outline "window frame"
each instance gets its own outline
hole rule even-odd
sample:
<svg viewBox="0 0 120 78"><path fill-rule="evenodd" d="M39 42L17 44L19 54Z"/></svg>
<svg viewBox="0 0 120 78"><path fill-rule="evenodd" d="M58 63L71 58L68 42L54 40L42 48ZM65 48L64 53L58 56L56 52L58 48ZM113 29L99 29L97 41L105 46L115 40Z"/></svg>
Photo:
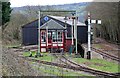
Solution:
<svg viewBox="0 0 120 78"><path fill-rule="evenodd" d="M46 37L47 39L46 35L46 32L43 32L42 30L41 35L41 43L46 43L47 42ZM43 41L42 42L42 40L43 40Z"/></svg>

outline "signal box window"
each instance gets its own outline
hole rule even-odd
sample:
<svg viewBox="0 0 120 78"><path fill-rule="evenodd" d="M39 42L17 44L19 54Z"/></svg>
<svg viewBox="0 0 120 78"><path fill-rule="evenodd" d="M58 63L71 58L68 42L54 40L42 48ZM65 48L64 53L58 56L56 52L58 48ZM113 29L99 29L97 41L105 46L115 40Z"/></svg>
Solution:
<svg viewBox="0 0 120 78"><path fill-rule="evenodd" d="M47 33L43 32L41 34L41 42L46 42L46 34Z"/></svg>
<svg viewBox="0 0 120 78"><path fill-rule="evenodd" d="M62 42L62 32L58 32L58 42Z"/></svg>

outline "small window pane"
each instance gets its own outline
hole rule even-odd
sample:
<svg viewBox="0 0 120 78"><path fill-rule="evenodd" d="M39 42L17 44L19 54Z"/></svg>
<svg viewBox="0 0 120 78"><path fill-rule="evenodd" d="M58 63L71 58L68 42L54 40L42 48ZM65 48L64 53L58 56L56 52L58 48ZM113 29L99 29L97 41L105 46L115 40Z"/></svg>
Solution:
<svg viewBox="0 0 120 78"><path fill-rule="evenodd" d="M45 32L41 32L41 42L46 42L46 33Z"/></svg>

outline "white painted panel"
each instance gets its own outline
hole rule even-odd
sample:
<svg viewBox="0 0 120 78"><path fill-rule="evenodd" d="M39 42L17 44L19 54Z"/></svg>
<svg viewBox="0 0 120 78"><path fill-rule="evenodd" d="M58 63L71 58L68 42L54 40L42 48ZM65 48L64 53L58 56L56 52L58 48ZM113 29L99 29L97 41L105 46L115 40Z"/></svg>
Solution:
<svg viewBox="0 0 120 78"><path fill-rule="evenodd" d="M95 24L96 22L96 20L91 20L91 23Z"/></svg>
<svg viewBox="0 0 120 78"><path fill-rule="evenodd" d="M46 48L41 48L41 52L46 52Z"/></svg>
<svg viewBox="0 0 120 78"><path fill-rule="evenodd" d="M101 24L101 20L98 20L98 24Z"/></svg>
<svg viewBox="0 0 120 78"><path fill-rule="evenodd" d="M57 46L57 44L53 44L53 46Z"/></svg>
<svg viewBox="0 0 120 78"><path fill-rule="evenodd" d="M58 46L63 46L63 44L58 44Z"/></svg>
<svg viewBox="0 0 120 78"><path fill-rule="evenodd" d="M50 45L51 45L51 43L47 44Z"/></svg>
<svg viewBox="0 0 120 78"><path fill-rule="evenodd" d="M46 46L46 44L41 44L41 46Z"/></svg>

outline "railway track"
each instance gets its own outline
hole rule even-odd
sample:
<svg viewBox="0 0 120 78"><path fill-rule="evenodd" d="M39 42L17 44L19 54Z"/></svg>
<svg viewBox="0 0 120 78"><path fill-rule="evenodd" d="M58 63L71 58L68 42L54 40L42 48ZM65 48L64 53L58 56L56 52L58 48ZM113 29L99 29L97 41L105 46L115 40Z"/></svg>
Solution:
<svg viewBox="0 0 120 78"><path fill-rule="evenodd" d="M120 58L113 55L107 53L106 51L97 49L92 47L92 50L100 54L105 57L109 58L116 61L120 63ZM23 49L18 49L18 51L23 51L27 50L32 49L37 49L37 47L26 47L25 50ZM87 48L87 46L85 45L83 46ZM17 50L16 49L16 51L17 51Z"/></svg>
<svg viewBox="0 0 120 78"><path fill-rule="evenodd" d="M110 73L96 70L82 66L76 63L75 63L63 56L62 55L62 59L65 59L63 60L65 61L61 60L64 64L55 63L51 62L44 61L33 59L27 57L21 56L17 56L23 58L28 61L31 61L44 64L48 65L52 65L64 68L66 68L78 71L82 71L90 73L95 75L102 76L115 78L119 78L119 73ZM53 55L57 58L59 57L57 55Z"/></svg>
<svg viewBox="0 0 120 78"><path fill-rule="evenodd" d="M119 74L118 73L114 74L116 73L110 73L97 70L86 67L85 67L74 62L68 59L64 56L62 54L62 59L59 60L61 61L67 65L68 66L70 66L74 68L73 70L77 70L91 73L95 75L97 75L109 77L117 77L115 78L119 77ZM58 58L58 56L54 54L55 57ZM62 60L63 58L64 60L65 61Z"/></svg>
<svg viewBox="0 0 120 78"><path fill-rule="evenodd" d="M95 52L100 54L104 57L106 57L112 60L114 60L120 63L120 58L113 55L109 54L105 51L97 49L92 47L92 50ZM87 46L85 45L83 46L87 48ZM108 51L109 51L109 50L108 49Z"/></svg>
<svg viewBox="0 0 120 78"><path fill-rule="evenodd" d="M100 54L105 57L109 58L118 62L120 62L120 58L117 57L113 55L109 54L104 51L94 48L92 48L92 50Z"/></svg>

